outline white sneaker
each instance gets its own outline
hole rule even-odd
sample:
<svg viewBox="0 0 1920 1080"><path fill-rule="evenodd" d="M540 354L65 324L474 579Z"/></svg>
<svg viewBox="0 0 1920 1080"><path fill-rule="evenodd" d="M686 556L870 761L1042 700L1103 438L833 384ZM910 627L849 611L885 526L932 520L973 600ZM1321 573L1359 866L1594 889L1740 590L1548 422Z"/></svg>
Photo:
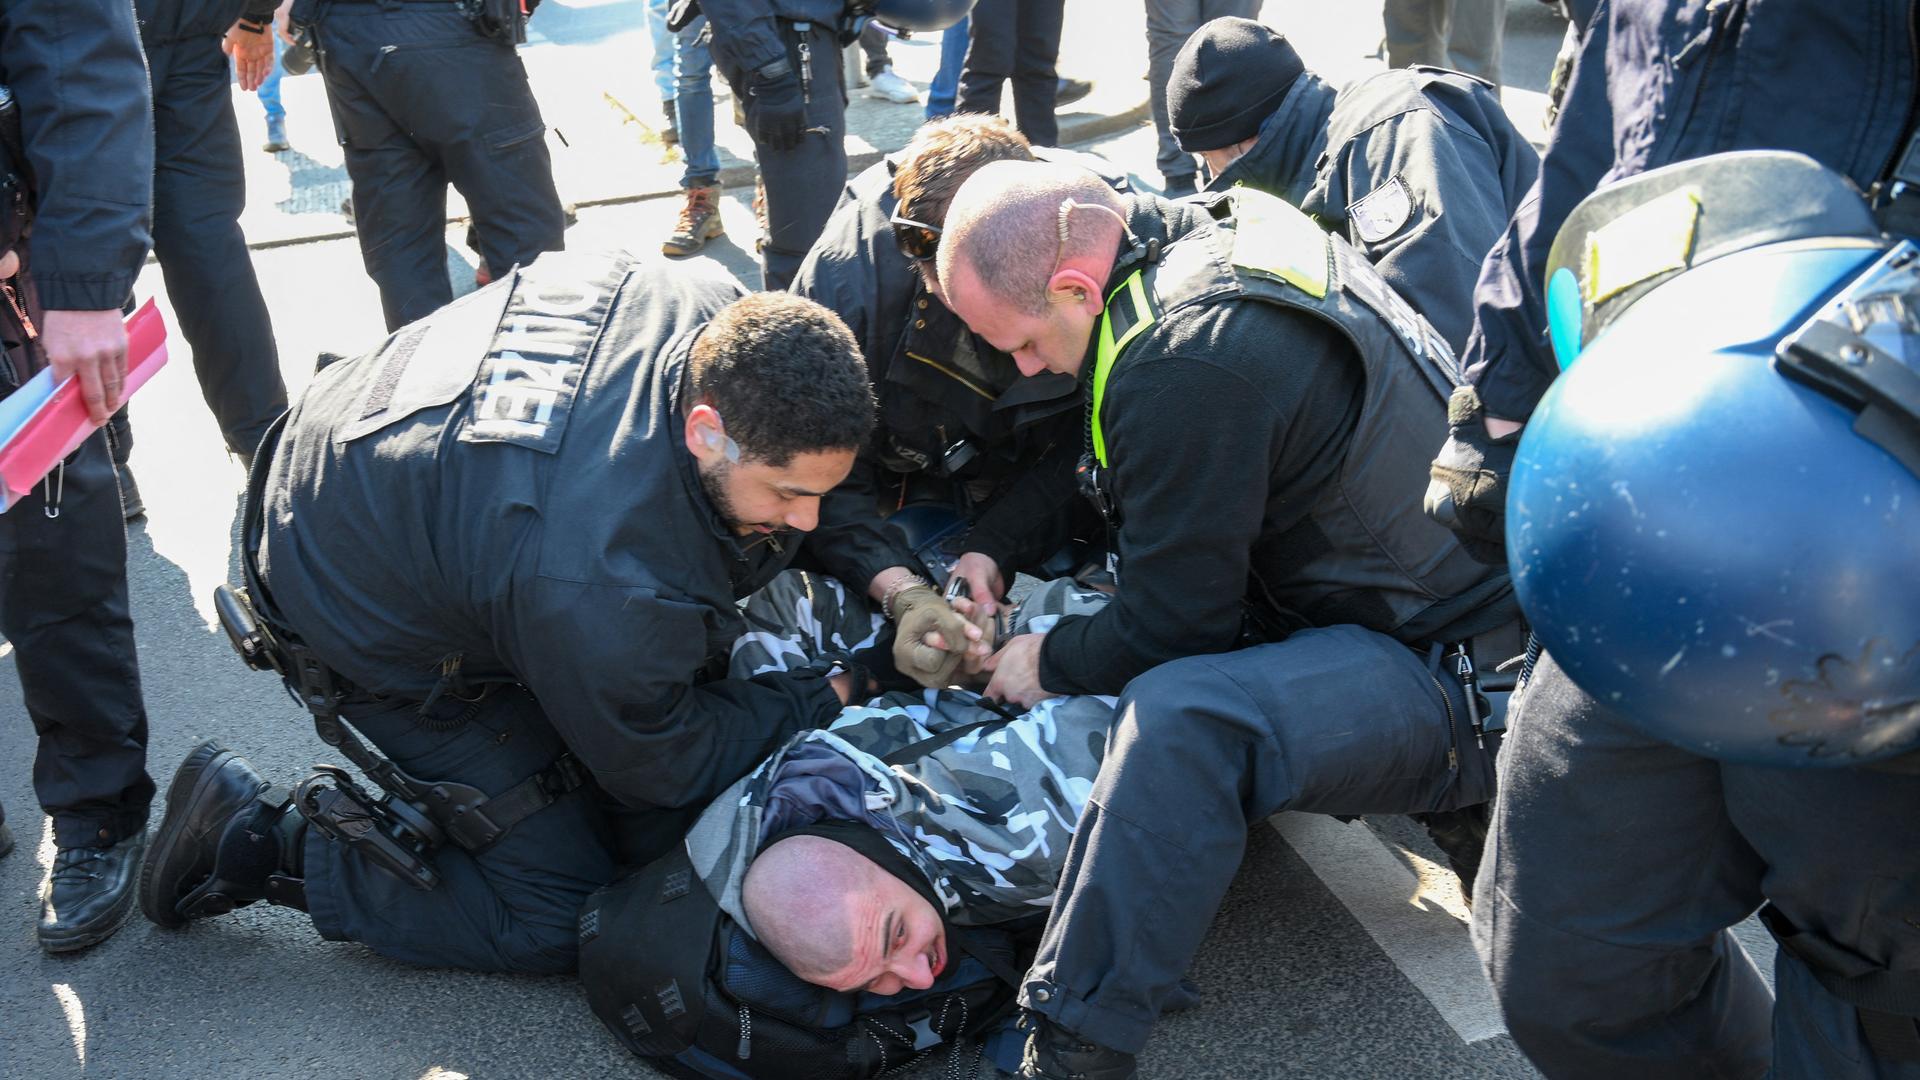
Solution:
<svg viewBox="0 0 1920 1080"><path fill-rule="evenodd" d="M921 99L918 91L908 82L888 67L872 77L866 93L868 97L877 98L900 104L916 103Z"/></svg>

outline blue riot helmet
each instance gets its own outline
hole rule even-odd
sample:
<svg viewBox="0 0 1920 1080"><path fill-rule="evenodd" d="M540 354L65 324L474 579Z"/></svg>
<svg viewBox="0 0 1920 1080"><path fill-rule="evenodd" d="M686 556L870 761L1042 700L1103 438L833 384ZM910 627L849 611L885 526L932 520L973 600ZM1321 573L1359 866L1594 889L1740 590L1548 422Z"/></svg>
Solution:
<svg viewBox="0 0 1920 1080"><path fill-rule="evenodd" d="M898 31L913 32L934 32L947 29L968 16L974 6L975 0L874 0L869 6L869 13L874 20Z"/></svg>
<svg viewBox="0 0 1920 1080"><path fill-rule="evenodd" d="M1795 766L1857 766L1920 749L1920 247L1882 234L1859 192L1844 178L1797 154L1744 151L1662 168L1602 189L1577 207L1556 240L1547 266L1551 338L1564 370L1528 422L1512 468L1506 541L1517 595L1540 641L1582 690L1652 735L1700 754L1743 763Z"/></svg>

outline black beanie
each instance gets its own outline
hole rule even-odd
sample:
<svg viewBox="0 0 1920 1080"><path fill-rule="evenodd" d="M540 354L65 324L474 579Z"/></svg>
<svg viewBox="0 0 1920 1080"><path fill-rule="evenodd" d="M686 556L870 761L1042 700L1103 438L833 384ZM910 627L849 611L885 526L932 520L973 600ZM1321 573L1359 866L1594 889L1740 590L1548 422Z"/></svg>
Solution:
<svg viewBox="0 0 1920 1080"><path fill-rule="evenodd" d="M1206 23L1185 43L1175 60L1166 91L1171 133L1182 151L1193 153L1221 149L1255 136L1305 69L1303 63L1284 35L1256 21L1226 16Z"/></svg>

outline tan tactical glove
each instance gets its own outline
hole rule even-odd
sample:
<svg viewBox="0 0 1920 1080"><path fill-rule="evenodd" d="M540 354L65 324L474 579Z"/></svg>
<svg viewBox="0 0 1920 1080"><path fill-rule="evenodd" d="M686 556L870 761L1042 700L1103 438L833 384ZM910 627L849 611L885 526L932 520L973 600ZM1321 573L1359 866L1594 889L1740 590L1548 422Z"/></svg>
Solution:
<svg viewBox="0 0 1920 1080"><path fill-rule="evenodd" d="M944 688L950 684L971 643L967 633L970 622L958 613L929 585L915 585L901 591L892 603L897 635L893 649L893 660L898 671L929 688ZM924 640L936 631L947 646L943 650Z"/></svg>

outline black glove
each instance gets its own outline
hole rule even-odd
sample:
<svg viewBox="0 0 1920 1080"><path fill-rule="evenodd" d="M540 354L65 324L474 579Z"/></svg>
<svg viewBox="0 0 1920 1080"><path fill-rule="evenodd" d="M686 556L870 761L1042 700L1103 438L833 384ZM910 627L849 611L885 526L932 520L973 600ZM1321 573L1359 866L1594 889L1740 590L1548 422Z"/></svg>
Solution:
<svg viewBox="0 0 1920 1080"><path fill-rule="evenodd" d="M798 146L804 137L807 124L805 105L799 80L786 64L784 73L770 79L755 78L748 83L746 99L743 104L748 132L758 146L787 151Z"/></svg>
<svg viewBox="0 0 1920 1080"><path fill-rule="evenodd" d="M1470 555L1488 565L1504 565L1505 502L1514 453L1520 437L1518 431L1495 439L1487 431L1482 403L1473 387L1463 386L1452 391L1448 412L1450 436L1429 469L1431 478L1424 500L1425 513L1454 532Z"/></svg>

